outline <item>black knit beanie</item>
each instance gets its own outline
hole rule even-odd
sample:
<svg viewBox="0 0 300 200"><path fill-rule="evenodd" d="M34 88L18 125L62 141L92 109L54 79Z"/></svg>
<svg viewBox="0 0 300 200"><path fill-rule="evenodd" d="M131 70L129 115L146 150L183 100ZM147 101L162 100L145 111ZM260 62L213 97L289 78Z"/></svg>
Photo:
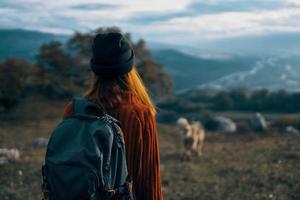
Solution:
<svg viewBox="0 0 300 200"><path fill-rule="evenodd" d="M114 78L125 74L129 72L132 68L134 64L134 53L132 48L128 40L120 33L111 32L109 33L103 33L97 34L93 41L92 48L92 57L90 62L92 71L101 77L106 78Z"/></svg>

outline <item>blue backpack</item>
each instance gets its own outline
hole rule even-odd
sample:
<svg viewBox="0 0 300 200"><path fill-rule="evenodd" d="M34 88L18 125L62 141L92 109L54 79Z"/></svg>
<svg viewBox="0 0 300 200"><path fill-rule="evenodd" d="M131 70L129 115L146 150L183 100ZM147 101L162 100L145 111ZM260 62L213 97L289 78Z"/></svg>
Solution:
<svg viewBox="0 0 300 200"><path fill-rule="evenodd" d="M106 200L110 199L121 200L132 200L132 181L127 172L125 149L123 135L117 120L107 114L103 113L102 109L95 103L85 98L75 98L73 101L73 112L71 116L65 118L54 130L51 136L48 144L45 158L45 162L42 168L43 183L42 188L44 199L53 200Z"/></svg>

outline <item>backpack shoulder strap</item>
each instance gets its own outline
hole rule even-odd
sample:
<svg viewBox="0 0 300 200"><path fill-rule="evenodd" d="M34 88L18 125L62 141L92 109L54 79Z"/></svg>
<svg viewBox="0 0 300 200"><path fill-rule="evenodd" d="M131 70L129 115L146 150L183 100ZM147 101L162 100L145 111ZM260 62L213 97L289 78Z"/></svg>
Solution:
<svg viewBox="0 0 300 200"><path fill-rule="evenodd" d="M76 97L72 99L73 105L73 114L76 115L80 115L84 114L84 115L88 114L89 115L102 116L105 114L103 110L97 104L90 100L86 98L82 97Z"/></svg>
<svg viewBox="0 0 300 200"><path fill-rule="evenodd" d="M100 117L105 121L108 123L112 124L116 124L120 127L120 123L117 119L110 115L106 113L101 108L101 107L91 100L88 99L83 97L76 97L72 99L73 103L73 114L76 115L91 115Z"/></svg>

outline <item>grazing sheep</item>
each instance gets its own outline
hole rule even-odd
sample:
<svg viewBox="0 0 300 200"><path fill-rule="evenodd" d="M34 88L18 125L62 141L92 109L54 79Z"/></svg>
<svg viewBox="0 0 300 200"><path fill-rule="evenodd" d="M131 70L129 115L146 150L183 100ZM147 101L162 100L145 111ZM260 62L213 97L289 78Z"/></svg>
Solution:
<svg viewBox="0 0 300 200"><path fill-rule="evenodd" d="M201 156L202 154L202 150L205 136L205 132L201 122L197 121L193 122L190 124L186 118L179 118L177 122L178 125L180 129L181 135L183 136L183 140L184 148L185 148L183 156L183 160L190 160L192 156L193 153L197 156Z"/></svg>

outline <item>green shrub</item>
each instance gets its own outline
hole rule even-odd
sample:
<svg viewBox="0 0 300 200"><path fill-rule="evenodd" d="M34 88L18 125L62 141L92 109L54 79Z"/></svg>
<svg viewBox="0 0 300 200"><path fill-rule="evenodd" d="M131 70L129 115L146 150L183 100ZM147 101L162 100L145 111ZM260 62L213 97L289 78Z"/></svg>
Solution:
<svg viewBox="0 0 300 200"><path fill-rule="evenodd" d="M29 76L30 73L32 69L32 65L28 62L24 60L10 59L8 59L0 63L0 111L8 110L9 109L16 105L21 99L23 93L23 89L24 89L27 83Z"/></svg>

